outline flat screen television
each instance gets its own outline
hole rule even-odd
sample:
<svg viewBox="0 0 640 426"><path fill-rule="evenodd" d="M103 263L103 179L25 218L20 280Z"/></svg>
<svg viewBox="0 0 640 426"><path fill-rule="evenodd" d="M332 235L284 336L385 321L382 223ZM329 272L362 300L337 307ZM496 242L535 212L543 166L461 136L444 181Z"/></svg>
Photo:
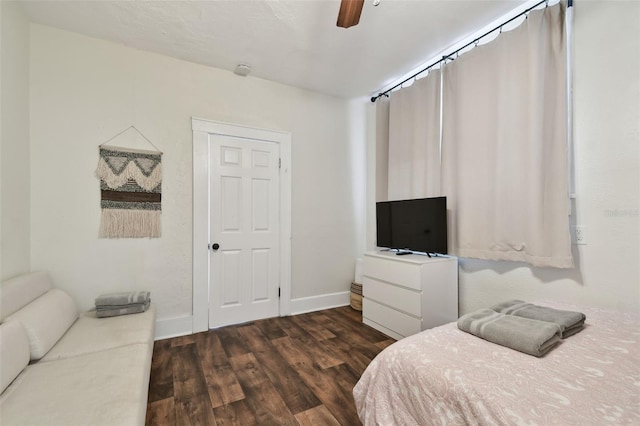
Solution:
<svg viewBox="0 0 640 426"><path fill-rule="evenodd" d="M447 254L447 216L446 197L427 198L395 201L376 202L377 246L402 251L411 251L427 253Z"/></svg>

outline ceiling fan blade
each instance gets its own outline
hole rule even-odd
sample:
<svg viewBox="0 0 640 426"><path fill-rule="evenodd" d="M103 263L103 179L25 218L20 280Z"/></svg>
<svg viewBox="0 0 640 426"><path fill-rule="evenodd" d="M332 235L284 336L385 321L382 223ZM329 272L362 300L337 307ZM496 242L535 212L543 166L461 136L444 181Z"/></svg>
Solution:
<svg viewBox="0 0 640 426"><path fill-rule="evenodd" d="M364 0L342 0L341 3L337 21L337 26L339 27L348 28L358 24L362 10L364 2Z"/></svg>

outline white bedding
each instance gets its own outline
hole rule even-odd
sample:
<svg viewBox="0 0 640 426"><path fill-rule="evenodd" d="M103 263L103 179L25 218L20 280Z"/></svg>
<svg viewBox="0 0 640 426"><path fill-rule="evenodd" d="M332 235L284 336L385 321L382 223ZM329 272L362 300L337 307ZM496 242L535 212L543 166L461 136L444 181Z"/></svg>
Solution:
<svg viewBox="0 0 640 426"><path fill-rule="evenodd" d="M493 425L640 425L640 316L557 304L539 303L560 309L579 310L587 314L586 326L582 331L564 340L543 358L537 358L486 341L461 331L452 323L408 337L388 347L372 361L353 390L354 397L359 416L365 425L447 425L470 424Z"/></svg>

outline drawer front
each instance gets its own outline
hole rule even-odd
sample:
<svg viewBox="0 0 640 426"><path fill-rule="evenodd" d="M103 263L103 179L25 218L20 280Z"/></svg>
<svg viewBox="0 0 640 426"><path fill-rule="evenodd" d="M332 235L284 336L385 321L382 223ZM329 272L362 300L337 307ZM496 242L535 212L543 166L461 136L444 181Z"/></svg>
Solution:
<svg viewBox="0 0 640 426"><path fill-rule="evenodd" d="M395 332L404 337L415 334L421 331L421 324L420 320L411 316L395 310L386 306L380 304L365 297L363 300L363 317L379 324Z"/></svg>
<svg viewBox="0 0 640 426"><path fill-rule="evenodd" d="M386 259L382 259L369 256L364 256L364 275L382 281L384 281L414 289L420 290L420 265L401 262Z"/></svg>
<svg viewBox="0 0 640 426"><path fill-rule="evenodd" d="M374 301L380 302L391 307L417 317L421 317L421 292L411 289L396 286L365 276L363 279L363 296Z"/></svg>

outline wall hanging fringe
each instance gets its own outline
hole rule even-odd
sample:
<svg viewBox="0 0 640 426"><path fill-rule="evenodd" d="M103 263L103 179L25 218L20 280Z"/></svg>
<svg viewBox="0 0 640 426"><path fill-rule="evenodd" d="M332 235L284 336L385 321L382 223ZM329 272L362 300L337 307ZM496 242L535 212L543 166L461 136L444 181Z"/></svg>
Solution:
<svg viewBox="0 0 640 426"><path fill-rule="evenodd" d="M161 188L162 178L161 151L148 151L101 145L99 149L99 160L96 173L100 180L102 214L99 233L99 238L124 238L161 237Z"/></svg>

